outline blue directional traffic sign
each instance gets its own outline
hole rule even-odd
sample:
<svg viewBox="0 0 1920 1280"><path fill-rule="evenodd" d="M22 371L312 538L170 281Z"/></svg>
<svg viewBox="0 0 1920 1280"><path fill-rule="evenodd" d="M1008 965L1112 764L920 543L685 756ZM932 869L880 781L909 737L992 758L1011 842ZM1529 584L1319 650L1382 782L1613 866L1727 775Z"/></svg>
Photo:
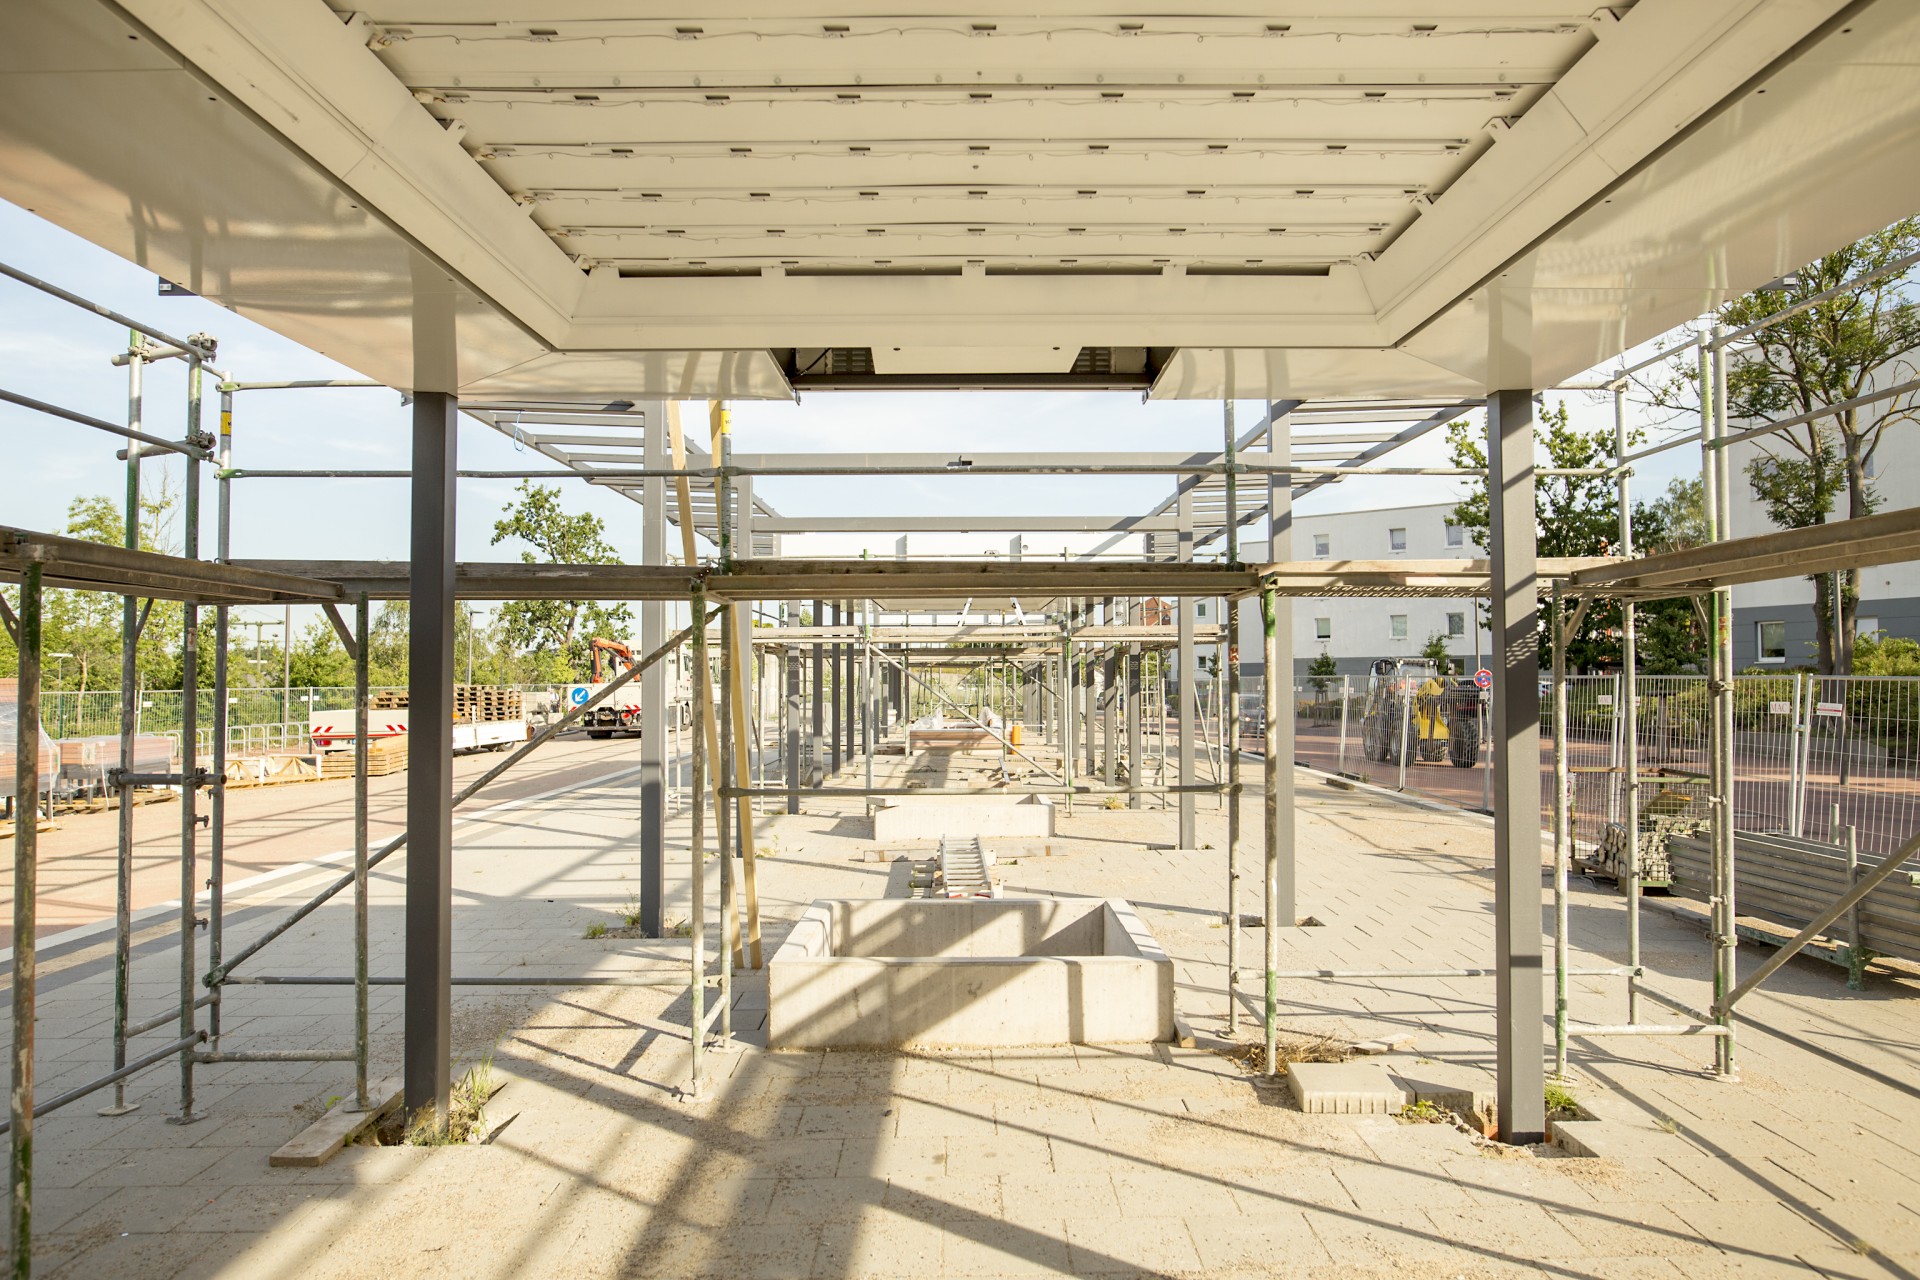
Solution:
<svg viewBox="0 0 1920 1280"><path fill-rule="evenodd" d="M1483 690L1489 689L1492 683L1492 674L1489 669L1481 668L1474 674L1474 681L1477 687Z"/></svg>
<svg viewBox="0 0 1920 1280"><path fill-rule="evenodd" d="M585 704L589 697L589 690L583 686L574 686L569 691L569 699L571 704L577 706Z"/></svg>

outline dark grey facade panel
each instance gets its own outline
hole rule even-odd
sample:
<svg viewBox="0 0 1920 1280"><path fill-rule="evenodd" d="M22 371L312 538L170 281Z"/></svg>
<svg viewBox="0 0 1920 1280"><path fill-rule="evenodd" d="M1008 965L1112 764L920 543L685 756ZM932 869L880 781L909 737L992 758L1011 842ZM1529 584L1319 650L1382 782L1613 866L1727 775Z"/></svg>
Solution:
<svg viewBox="0 0 1920 1280"><path fill-rule="evenodd" d="M1816 624L1812 603L1765 606L1745 606L1734 609L1733 658L1736 671L1759 665L1759 623L1766 621L1785 622L1786 667L1812 666L1816 659ZM1889 636L1920 640L1920 596L1861 600L1858 613L1861 618L1875 620L1875 629Z"/></svg>

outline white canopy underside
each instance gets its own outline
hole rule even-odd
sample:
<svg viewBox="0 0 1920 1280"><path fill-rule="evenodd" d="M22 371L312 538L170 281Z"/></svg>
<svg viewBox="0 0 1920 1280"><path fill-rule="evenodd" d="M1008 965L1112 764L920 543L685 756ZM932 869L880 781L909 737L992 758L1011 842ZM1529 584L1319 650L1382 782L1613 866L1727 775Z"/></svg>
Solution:
<svg viewBox="0 0 1920 1280"><path fill-rule="evenodd" d="M680 6L588 0L383 0L350 14L315 0L16 0L0 14L0 195L385 383L485 397L784 397L811 386L1110 386L1174 397L1456 396L1555 383L1919 207L1920 5L1836 0L1353 0L1304 6L1163 2L1146 18L1100 3L821 5L802 0Z"/></svg>

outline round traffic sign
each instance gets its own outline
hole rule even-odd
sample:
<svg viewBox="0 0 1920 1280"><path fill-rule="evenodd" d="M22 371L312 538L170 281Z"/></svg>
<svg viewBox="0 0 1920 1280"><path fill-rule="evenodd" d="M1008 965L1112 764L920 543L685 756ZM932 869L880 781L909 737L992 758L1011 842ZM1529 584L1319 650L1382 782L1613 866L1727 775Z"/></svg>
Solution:
<svg viewBox="0 0 1920 1280"><path fill-rule="evenodd" d="M571 704L577 706L585 704L590 696L587 688L583 686L575 686L569 689L569 700Z"/></svg>
<svg viewBox="0 0 1920 1280"><path fill-rule="evenodd" d="M1492 683L1492 674L1489 669L1481 668L1474 674L1474 682L1478 688L1484 690L1489 689Z"/></svg>

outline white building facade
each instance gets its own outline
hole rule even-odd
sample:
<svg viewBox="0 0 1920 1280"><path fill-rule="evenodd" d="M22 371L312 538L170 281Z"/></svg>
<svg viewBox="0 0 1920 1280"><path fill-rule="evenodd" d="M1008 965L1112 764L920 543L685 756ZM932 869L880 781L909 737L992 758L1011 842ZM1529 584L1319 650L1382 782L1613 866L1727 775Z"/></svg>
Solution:
<svg viewBox="0 0 1920 1280"><path fill-rule="evenodd" d="M1733 655L1736 669L1811 666L1816 663L1815 586L1807 578L1787 578L1733 587L1734 620ZM1856 632L1920 639L1920 563L1910 562L1862 569ZM1896 422L1885 431L1869 467L1869 479L1881 512L1920 505L1920 423ZM1746 474L1749 463L1761 455L1760 441L1746 441L1732 446L1731 537L1740 538L1777 531L1752 489ZM1831 519L1844 519L1848 496L1842 492ZM1789 456L1789 445L1778 441L1770 447L1778 456Z"/></svg>
<svg viewBox="0 0 1920 1280"><path fill-rule="evenodd" d="M1452 668L1468 674L1484 663L1492 642L1473 599L1337 597L1303 597L1293 600L1295 683L1306 680L1310 666L1323 653L1333 658L1338 675L1364 676L1377 659L1419 657L1435 635L1444 639ZM1292 559L1300 561L1473 559L1484 555L1467 529L1452 522L1456 503L1447 503L1312 515L1294 514ZM1257 600L1241 613L1242 670L1250 674L1264 670Z"/></svg>

